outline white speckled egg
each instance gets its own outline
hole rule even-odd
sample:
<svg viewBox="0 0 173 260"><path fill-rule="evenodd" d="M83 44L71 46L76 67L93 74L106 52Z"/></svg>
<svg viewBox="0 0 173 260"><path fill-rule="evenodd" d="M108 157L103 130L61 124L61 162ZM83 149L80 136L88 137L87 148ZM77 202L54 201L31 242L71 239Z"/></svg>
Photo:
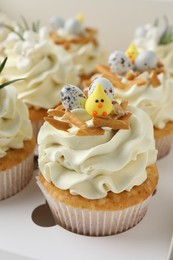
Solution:
<svg viewBox="0 0 173 260"><path fill-rule="evenodd" d="M130 60L122 51L117 51L113 53L109 56L108 63L110 68L113 73L116 74L122 75L126 73L131 69L132 65L131 61Z"/></svg>
<svg viewBox="0 0 173 260"><path fill-rule="evenodd" d="M62 18L58 16L53 16L51 17L49 22L50 22L51 29L54 31L57 31L59 28L64 27L64 22L63 18Z"/></svg>
<svg viewBox="0 0 173 260"><path fill-rule="evenodd" d="M91 84L89 88L88 95L89 97L92 94L98 82L99 83L102 85L102 86L106 94L107 94L111 101L113 101L114 97L114 88L112 84L108 79L102 77L98 77L100 78L95 79Z"/></svg>
<svg viewBox="0 0 173 260"><path fill-rule="evenodd" d="M78 20L74 18L71 18L67 20L64 26L65 30L68 34L77 35L82 35L84 31L84 30L79 20Z"/></svg>
<svg viewBox="0 0 173 260"><path fill-rule="evenodd" d="M135 61L135 69L141 71L143 71L149 69L153 69L155 68L157 63L157 59L156 54L152 51L147 51L149 50L145 51L144 51L140 53L137 57Z"/></svg>
<svg viewBox="0 0 173 260"><path fill-rule="evenodd" d="M86 100L86 98L81 90L77 87L73 85L67 84L69 85L65 85L61 90L60 94L62 103L65 109L71 110L79 108L84 108Z"/></svg>

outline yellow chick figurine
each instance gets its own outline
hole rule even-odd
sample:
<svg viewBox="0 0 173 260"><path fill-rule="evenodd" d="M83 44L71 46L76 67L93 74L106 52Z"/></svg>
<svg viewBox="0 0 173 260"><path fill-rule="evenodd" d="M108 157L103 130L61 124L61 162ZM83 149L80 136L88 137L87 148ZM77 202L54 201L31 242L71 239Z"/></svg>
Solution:
<svg viewBox="0 0 173 260"><path fill-rule="evenodd" d="M84 23L84 14L83 13L79 13L78 16L77 14L75 18L82 24Z"/></svg>
<svg viewBox="0 0 173 260"><path fill-rule="evenodd" d="M131 43L129 47L125 53L125 54L131 61L133 65L134 63L136 58L139 54L139 53L134 43Z"/></svg>
<svg viewBox="0 0 173 260"><path fill-rule="evenodd" d="M103 88L101 84L99 83L98 82L93 92L88 98L85 104L85 108L88 114L89 114L94 117L105 117L111 113L112 109L112 103L107 94L105 93Z"/></svg>

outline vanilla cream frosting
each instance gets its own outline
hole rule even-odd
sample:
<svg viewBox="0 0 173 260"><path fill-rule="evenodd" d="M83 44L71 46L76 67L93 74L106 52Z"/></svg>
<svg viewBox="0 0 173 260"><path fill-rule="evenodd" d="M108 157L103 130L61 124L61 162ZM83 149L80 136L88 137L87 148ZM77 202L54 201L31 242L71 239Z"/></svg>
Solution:
<svg viewBox="0 0 173 260"><path fill-rule="evenodd" d="M73 44L68 53L70 54L73 60L76 65L78 73L81 75L88 75L92 73L93 73L97 64L105 64L107 57L106 53L103 47L99 45L97 46L96 46L91 43L88 43L83 45L77 44Z"/></svg>
<svg viewBox="0 0 173 260"><path fill-rule="evenodd" d="M105 64L107 60L107 54L103 46L101 46L98 42L97 46L90 42L91 43L81 44L77 43L69 45L71 46L65 51L69 54L73 61L76 66L79 75L88 75L94 72L96 64ZM59 28L56 33L59 36L63 39L67 39L68 40L77 36L69 35L66 33L64 28Z"/></svg>
<svg viewBox="0 0 173 260"><path fill-rule="evenodd" d="M135 37L133 41L138 49L141 50L148 50L155 51L156 47L158 44L162 33L159 28L159 27L151 25L152 24L145 24L147 25L137 28L137 29L135 33Z"/></svg>
<svg viewBox="0 0 173 260"><path fill-rule="evenodd" d="M17 78L26 78L22 81L16 82L14 84L18 91L18 98L23 100L28 106L32 106L37 109L42 108L46 109L51 108L60 103L60 91L63 85L68 83L77 85L79 81L76 70L71 59L68 55L64 55L64 49L53 44L50 40L48 34L48 28L42 27L38 33L31 31L25 31L23 35L24 40L20 39L16 40L17 35L15 33L11 33L7 38L5 52L8 57L8 61L3 72L4 74L9 80Z"/></svg>
<svg viewBox="0 0 173 260"><path fill-rule="evenodd" d="M169 74L170 73L173 77L173 43L168 43L170 44L161 45L157 45L155 51L159 60L164 64L165 68Z"/></svg>
<svg viewBox="0 0 173 260"><path fill-rule="evenodd" d="M164 31L165 27L163 26L154 26L150 24L146 24L145 26L138 28L137 29L134 40L133 41L137 47L140 51L144 50L148 50L155 51L157 55L157 57L164 65L167 71L168 72L172 74L173 74L173 42L166 44L159 44L160 38L162 35Z"/></svg>
<svg viewBox="0 0 173 260"><path fill-rule="evenodd" d="M154 126L160 129L164 128L167 122L169 121L173 121L173 110L172 112L173 104L173 79L169 78L166 74L162 73L161 73L157 76L161 83L159 87L153 87L148 79L149 79L149 74L147 71L142 73L139 77L140 77L146 80L146 84L142 85L143 86L138 86L135 84L129 88L124 90L123 90L116 88L115 91L115 97L118 101L123 99L128 100L129 104L139 107L147 113L151 119Z"/></svg>
<svg viewBox="0 0 173 260"><path fill-rule="evenodd" d="M53 183L54 185L63 190L69 190L72 195L78 194L87 199L100 199L106 197L108 192L111 191L115 193L119 193L125 190L130 191L133 186L142 184L147 179L146 167L156 162L157 153L155 149L155 144L153 136L153 130L152 123L147 114L141 110L130 105L127 110L133 113L130 120L130 129L126 130L120 130L116 133L111 128L105 127L104 135L92 136L76 136L76 127L72 125L68 132L58 130L52 126L46 121L41 129L38 137L39 151L39 166L42 173L46 180ZM81 118L86 121L87 125L92 125L92 120L83 108L71 111ZM58 120L67 120L64 116Z"/></svg>
<svg viewBox="0 0 173 260"><path fill-rule="evenodd" d="M0 158L4 157L9 149L12 148L16 149L23 148L24 144L23 142L26 140L31 140L32 136L32 126L30 121L29 118L28 110L26 106L22 101L17 99L17 93L15 87L11 85L9 85L0 90Z"/></svg>
<svg viewBox="0 0 173 260"><path fill-rule="evenodd" d="M3 56L4 54L4 42L8 35L10 31L6 27L2 26L0 26L0 56ZM0 25L4 24L8 26L13 27L15 26L15 22L10 19L7 15L1 12L0 13Z"/></svg>

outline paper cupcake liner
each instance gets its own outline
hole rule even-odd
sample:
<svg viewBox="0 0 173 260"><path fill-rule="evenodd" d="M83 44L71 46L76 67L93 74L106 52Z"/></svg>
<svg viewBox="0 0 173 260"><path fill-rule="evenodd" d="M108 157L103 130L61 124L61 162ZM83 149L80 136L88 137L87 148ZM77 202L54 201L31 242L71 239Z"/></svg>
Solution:
<svg viewBox="0 0 173 260"><path fill-rule="evenodd" d="M168 135L158 139L156 139L156 148L158 151L157 159L160 159L167 155L169 153L171 149L173 138L173 134L169 134L171 135Z"/></svg>
<svg viewBox="0 0 173 260"><path fill-rule="evenodd" d="M90 210L78 208L74 208L56 200L48 193L42 184L37 177L37 183L44 195L48 203L56 223L57 224L66 229L75 233L84 235L93 236L106 236L120 233L129 229L136 225L142 220L146 213L148 206L149 199L151 196L141 203L130 207L126 209L115 211L102 211Z"/></svg>
<svg viewBox="0 0 173 260"><path fill-rule="evenodd" d="M37 139L38 133L40 129L44 122L44 121L42 118L41 120L35 121L31 121L32 123L33 133L37 141Z"/></svg>
<svg viewBox="0 0 173 260"><path fill-rule="evenodd" d="M29 182L33 174L34 159L33 161L34 154L31 154L27 159L9 169L5 171L1 171L0 174L0 200L6 199L6 198L10 197L18 192L24 188Z"/></svg>

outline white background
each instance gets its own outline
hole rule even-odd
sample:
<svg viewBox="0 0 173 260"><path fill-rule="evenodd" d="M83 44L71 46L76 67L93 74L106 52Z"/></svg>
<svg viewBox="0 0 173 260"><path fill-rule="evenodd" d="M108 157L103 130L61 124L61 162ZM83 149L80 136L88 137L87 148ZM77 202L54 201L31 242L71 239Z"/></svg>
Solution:
<svg viewBox="0 0 173 260"><path fill-rule="evenodd" d="M4 260L25 259L24 256L34 259L47 260L64 260L68 259L73 260L96 260L115 259L166 260L173 230L173 150L167 157L159 161L158 166L160 174L160 179L158 189L156 194L152 199L147 214L140 224L125 233L109 237L99 238L86 237L73 234L57 226L44 228L36 225L31 218L31 214L36 207L44 203L44 198L35 183L34 177L30 184L20 193L7 200L0 202L0 259ZM6 0L0 0L0 9L15 19L20 20L20 15L22 15L30 22L40 19L43 26L47 24L50 16L55 15L60 15L65 18L74 16L80 12L85 12L86 25L97 27L100 32L100 38L109 52L118 49L125 50L133 37L133 33L136 26L151 22L157 17L162 18L165 13L173 24L173 3L165 1L145 1L87 0Z"/></svg>

